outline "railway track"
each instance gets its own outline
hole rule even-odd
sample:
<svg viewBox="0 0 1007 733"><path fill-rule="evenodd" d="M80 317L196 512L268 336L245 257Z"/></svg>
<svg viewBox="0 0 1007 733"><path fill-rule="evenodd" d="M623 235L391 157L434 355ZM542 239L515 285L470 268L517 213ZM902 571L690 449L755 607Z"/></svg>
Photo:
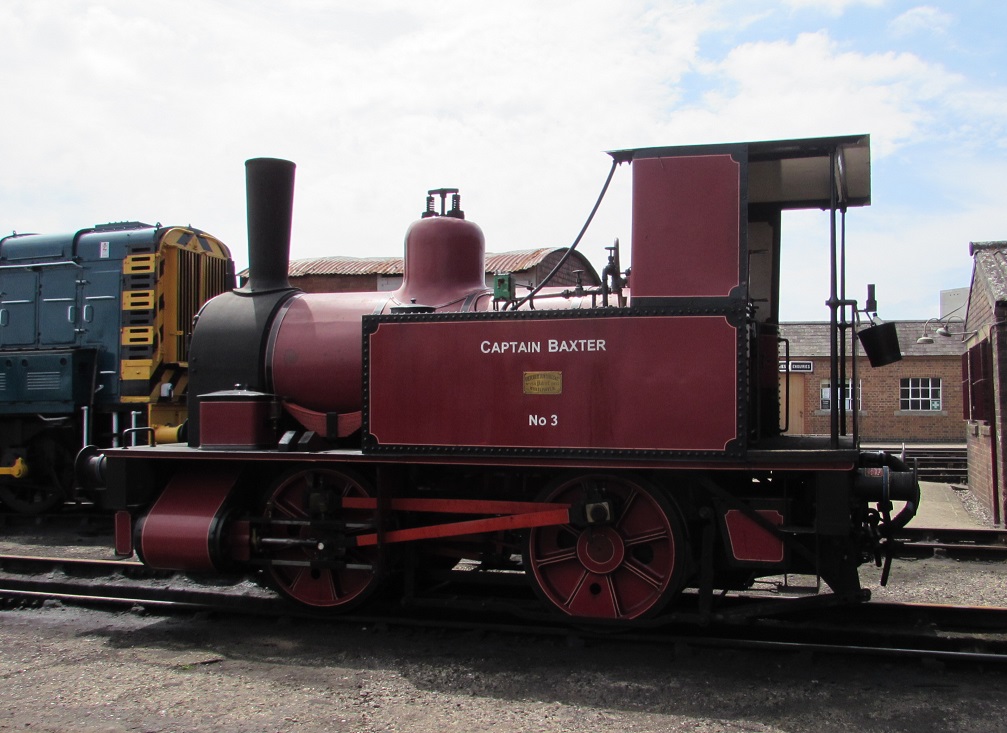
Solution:
<svg viewBox="0 0 1007 733"><path fill-rule="evenodd" d="M926 557L942 555L962 560L976 559L993 560L1007 560L1007 530L992 528L953 529L908 527L899 531L895 539L898 544L896 557Z"/></svg>
<svg viewBox="0 0 1007 733"><path fill-rule="evenodd" d="M17 554L1 554L0 559L0 596L10 600L58 600L70 603L115 608L139 606L169 610L266 611L270 606L275 613L277 597L258 598L238 595L232 591L243 579L216 578L213 586L202 586L193 580L151 570L136 560L116 560Z"/></svg>
<svg viewBox="0 0 1007 733"><path fill-rule="evenodd" d="M509 606L450 596L409 600L401 605L376 605L368 615L329 615L295 606L274 594L237 577L208 586L187 578L155 573L136 562L0 554L0 607L41 605L48 601L114 611L143 609L145 613L166 614L212 613L230 617L247 615L285 617L330 623L376 624L458 630L573 637L597 644L617 636L620 642L708 648L727 648L781 652L873 656L881 658L935 660L948 663L1007 663L1007 609L913 603L875 602L813 609L787 599L761 600L767 610L766 616L744 622L732 621L730 612L711 625L702 627L662 621L645 622L617 631L607 627L573 627L550 614L533 611L534 605L519 596ZM733 597L724 599L727 609L746 600ZM514 611L526 617L516 620Z"/></svg>

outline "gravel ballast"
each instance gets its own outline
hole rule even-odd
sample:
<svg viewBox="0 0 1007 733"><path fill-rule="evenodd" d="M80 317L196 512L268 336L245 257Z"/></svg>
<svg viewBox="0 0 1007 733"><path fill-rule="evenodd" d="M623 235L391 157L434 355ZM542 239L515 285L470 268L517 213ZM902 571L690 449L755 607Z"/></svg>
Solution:
<svg viewBox="0 0 1007 733"><path fill-rule="evenodd" d="M420 733L530 731L688 731L692 732L765 731L1006 731L1007 722L1002 703L1003 670L825 655L713 650L682 644L674 648L556 638L361 626L357 624L223 618L209 616L155 617L136 612L109 613L72 608L50 602L43 608L0 611L0 730L65 731L416 731ZM897 563L890 588L875 595L894 599L1005 602L1004 564L934 559ZM877 571L864 568L865 581Z"/></svg>

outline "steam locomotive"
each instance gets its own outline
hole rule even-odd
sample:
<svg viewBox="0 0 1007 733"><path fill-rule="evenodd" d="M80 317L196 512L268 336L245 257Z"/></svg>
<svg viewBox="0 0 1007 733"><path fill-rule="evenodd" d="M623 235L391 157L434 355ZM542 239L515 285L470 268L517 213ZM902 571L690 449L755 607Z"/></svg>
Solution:
<svg viewBox="0 0 1007 733"><path fill-rule="evenodd" d="M0 239L0 502L14 512L37 513L51 509L72 496L74 455L86 444L116 445L125 431L127 441L133 442L132 429L176 429L184 422L188 341L194 313L209 299L234 287L234 269L228 249L219 240L197 229L119 221L61 235L13 234Z"/></svg>
<svg viewBox="0 0 1007 733"><path fill-rule="evenodd" d="M421 217L405 233L405 278L397 292L305 294L287 284L294 164L262 158L246 162L250 267L248 284L208 301L198 314L190 345L188 444L87 448L77 457L77 477L116 511L116 551L156 568L209 573L253 568L299 604L342 611L357 606L383 586L415 600L430 583L531 587L544 606L573 619L624 623L665 613L708 618L723 591L748 588L760 576L814 575L842 602L863 599L857 566L884 556L893 530L910 519L920 499L915 472L892 455L860 451L855 410L847 415L840 385L856 381L861 345L877 367L901 357L887 324L874 323L873 287L863 308L843 293L841 216L870 202L869 137L841 137L615 151L602 195L620 164L631 167L633 181L631 270L623 272L614 247L600 287L518 289L507 275L485 282L483 232L465 216L457 189L431 190ZM831 221L832 422L829 436L789 436L781 425L781 340L778 334L782 211L802 208L826 209Z"/></svg>

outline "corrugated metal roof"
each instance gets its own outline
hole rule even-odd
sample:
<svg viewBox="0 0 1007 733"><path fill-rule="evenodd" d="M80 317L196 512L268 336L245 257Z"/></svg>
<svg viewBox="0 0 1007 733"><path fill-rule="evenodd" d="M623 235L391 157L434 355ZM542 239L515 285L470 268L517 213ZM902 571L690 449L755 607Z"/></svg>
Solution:
<svg viewBox="0 0 1007 733"><path fill-rule="evenodd" d="M401 275L403 271L403 262L401 258L388 257L382 258L359 258L343 256L331 256L327 257L294 260L289 263L288 275L294 277L312 275Z"/></svg>
<svg viewBox="0 0 1007 733"><path fill-rule="evenodd" d="M1007 301L1007 241L991 241L989 242L970 242L970 252L974 257L976 271L988 285L989 291L995 302L1002 302Z"/></svg>
<svg viewBox="0 0 1007 733"><path fill-rule="evenodd" d="M486 253L486 273L522 272L534 268L554 252L563 252L565 248L540 248L536 249L520 250L496 254L492 253Z"/></svg>
<svg viewBox="0 0 1007 733"><path fill-rule="evenodd" d="M289 263L288 276L295 277L314 275L403 275L403 258L389 257L359 258L344 256L329 256L294 260ZM548 258L551 254L564 252L566 248L538 248L500 253L485 253L486 273L520 272L532 269ZM573 257L578 258L584 263L590 264L580 253L574 252ZM248 273L247 269L239 273L239 277L247 277Z"/></svg>
<svg viewBox="0 0 1007 733"><path fill-rule="evenodd" d="M933 344L918 344L917 339L923 334L924 326L929 322L921 320L897 321L896 326L901 351L904 357L949 356L958 356L964 352L965 344L957 337L943 337L935 335L934 329L941 324L933 320L926 328L927 334L933 338ZM780 335L790 341L790 358L813 357L829 357L830 351L827 322L788 322L780 324ZM784 352L781 345L781 357ZM862 348L859 353L863 354Z"/></svg>

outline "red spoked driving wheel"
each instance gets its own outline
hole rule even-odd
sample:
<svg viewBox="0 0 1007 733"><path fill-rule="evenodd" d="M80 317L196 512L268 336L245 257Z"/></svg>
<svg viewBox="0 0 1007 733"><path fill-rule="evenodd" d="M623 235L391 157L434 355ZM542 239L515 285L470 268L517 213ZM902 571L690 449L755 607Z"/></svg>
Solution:
<svg viewBox="0 0 1007 733"><path fill-rule="evenodd" d="M612 509L611 521L582 528L569 525L530 529L525 556L525 567L530 572L539 595L562 612L573 617L616 620L628 620L656 614L682 586L686 548L685 535L677 511L651 486L638 477L589 473L566 479L544 493L543 501L575 504L583 501L608 503Z"/></svg>
<svg viewBox="0 0 1007 733"><path fill-rule="evenodd" d="M334 507L322 513L321 520L344 523L368 523L374 520L372 511L338 509L338 499L345 497L371 497L375 493L362 479L348 473L331 469L307 469L293 472L281 478L270 494L263 512L268 533L264 547L270 547L268 573L274 586L285 595L304 605L342 610L354 607L371 595L378 585L378 551L375 547L357 548L350 547L333 562L333 548L320 538L306 521L313 518L319 519L319 506ZM291 541L290 546L281 545L284 540ZM269 539L277 540L271 547ZM318 540L310 543L303 540Z"/></svg>

